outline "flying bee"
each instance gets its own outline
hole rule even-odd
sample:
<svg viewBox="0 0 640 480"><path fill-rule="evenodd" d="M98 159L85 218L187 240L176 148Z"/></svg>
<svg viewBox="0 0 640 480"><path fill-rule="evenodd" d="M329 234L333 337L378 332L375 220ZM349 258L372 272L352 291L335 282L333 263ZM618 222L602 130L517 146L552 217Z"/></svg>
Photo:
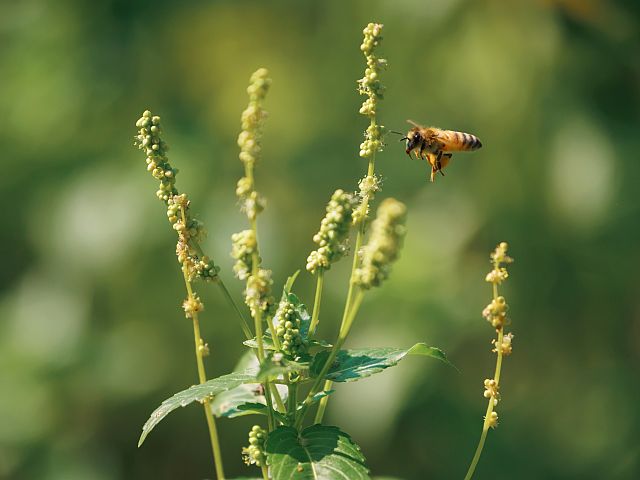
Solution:
<svg viewBox="0 0 640 480"><path fill-rule="evenodd" d="M462 132L441 129L433 127L424 127L410 120L407 121L413 126L401 140L406 140L406 153L411 158L412 151L418 159L426 159L431 166L431 174L430 179L433 183L435 179L435 175L439 172L444 176L443 170L451 160L452 152L465 151L473 151L482 147L480 140L474 135Z"/></svg>

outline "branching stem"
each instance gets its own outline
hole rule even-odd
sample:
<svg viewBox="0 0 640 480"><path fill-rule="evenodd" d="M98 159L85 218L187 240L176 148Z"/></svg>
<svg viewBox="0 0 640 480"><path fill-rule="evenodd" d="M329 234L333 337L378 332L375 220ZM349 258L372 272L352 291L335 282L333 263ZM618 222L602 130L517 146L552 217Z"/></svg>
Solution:
<svg viewBox="0 0 640 480"><path fill-rule="evenodd" d="M491 415L495 406L495 398L490 396L487 409L484 419L483 427L480 439L474 455L464 480L470 480L474 473L484 447L485 442L491 423ZM499 385L503 355L502 348L500 347L502 344L504 333L504 327L502 324L497 331L498 333L498 338L496 343L497 357L494 375L494 379L497 385ZM493 298L494 302L497 301L498 295L498 289L497 284L493 283Z"/></svg>

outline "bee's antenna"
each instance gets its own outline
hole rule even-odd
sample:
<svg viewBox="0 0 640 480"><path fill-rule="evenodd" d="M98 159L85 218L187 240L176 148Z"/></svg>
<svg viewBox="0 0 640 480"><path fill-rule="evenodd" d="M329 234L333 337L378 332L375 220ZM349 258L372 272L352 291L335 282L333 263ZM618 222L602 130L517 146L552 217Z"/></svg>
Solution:
<svg viewBox="0 0 640 480"><path fill-rule="evenodd" d="M390 130L389 129L389 133L392 133L397 134L402 136L403 137L399 140L402 141L409 139L405 136L405 134L404 133L396 131Z"/></svg>

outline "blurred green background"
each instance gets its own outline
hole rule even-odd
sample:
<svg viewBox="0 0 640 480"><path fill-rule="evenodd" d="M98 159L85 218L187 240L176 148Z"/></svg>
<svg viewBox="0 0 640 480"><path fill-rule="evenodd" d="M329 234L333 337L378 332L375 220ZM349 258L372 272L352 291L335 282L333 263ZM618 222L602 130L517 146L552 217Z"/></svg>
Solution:
<svg viewBox="0 0 640 480"><path fill-rule="evenodd" d="M355 82L362 75L361 30L370 20L385 24L382 54L389 62L379 120L390 129L406 130L406 119L478 134L485 147L477 153L457 155L444 177L429 185L426 165L408 159L393 135L376 163L385 183L380 198L391 195L409 204L408 238L390 281L367 296L349 342L351 346L408 346L419 340L442 347L461 373L433 361L412 359L367 381L341 386L329 405L327 422L341 426L362 446L374 473L409 479L462 478L475 449L486 405L481 382L493 372L492 330L479 314L490 298L488 253L498 241L509 240L515 261L504 293L511 307L514 354L504 364L499 429L490 433L476 478L509 479L640 479L640 247L638 184L640 177L640 6L637 2L408 0L384 1L58 1L28 0L0 3L0 93L1 193L7 208L0 239L3 255L0 287L0 478L77 480L212 478L213 472L203 413L195 406L172 414L139 450L135 447L141 426L161 400L196 381L192 331L178 308L185 294L174 252L174 238L141 153L132 146L135 121L146 107L162 116L172 164L180 169L178 188L189 193L210 234L204 245L223 268L223 276L238 300L243 286L231 274L230 235L246 227L233 192L241 172L236 143L249 75L260 65L269 68L273 79L258 188L270 201L259 225L265 266L275 271L276 288L305 262L326 203L335 188L353 189L367 167L357 154L367 120L357 114L360 103ZM242 333L217 288L199 286L206 305L202 331L213 350L207 364L209 377L229 372L241 352ZM344 260L328 273L320 333L334 337L351 260ZM247 472L239 457L253 418L219 421L228 476ZM313 278L304 272L296 285L305 302L312 303Z"/></svg>

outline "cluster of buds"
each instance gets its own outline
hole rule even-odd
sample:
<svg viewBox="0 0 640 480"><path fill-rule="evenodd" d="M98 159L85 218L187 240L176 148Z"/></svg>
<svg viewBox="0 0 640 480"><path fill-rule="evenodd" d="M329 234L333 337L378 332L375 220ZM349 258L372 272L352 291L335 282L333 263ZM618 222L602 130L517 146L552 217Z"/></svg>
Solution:
<svg viewBox="0 0 640 480"><path fill-rule="evenodd" d="M234 271L240 280L246 280L245 301L254 317L260 312L270 316L273 312L275 301L271 294L271 271L260 267L261 260L259 256L255 223L257 216L264 208L265 202L255 189L253 170L261 155L262 146L261 144L263 124L267 114L262 105L271 83L267 69L261 68L252 74L247 91L249 98L249 103L241 116L241 132L238 138L238 144L240 148L239 157L245 168L245 175L237 182L236 193L240 200L242 211L246 214L252 225L252 229L242 231L232 236L233 245L231 255L236 260Z"/></svg>
<svg viewBox="0 0 640 480"><path fill-rule="evenodd" d="M376 115L377 100L383 98L384 86L380 80L380 71L387 67L387 60L379 58L375 55L375 50L379 45L382 39L382 31L383 25L379 24L370 23L363 29L364 38L360 48L365 56L367 64L365 71L364 77L358 81L358 90L360 94L368 96L360 110L361 114L371 117Z"/></svg>
<svg viewBox="0 0 640 480"><path fill-rule="evenodd" d="M278 308L274 317L275 331L280 341L282 352L295 358L306 352L308 346L300 334L301 322L300 318L293 305L289 300L285 298L279 304Z"/></svg>
<svg viewBox="0 0 640 480"><path fill-rule="evenodd" d="M484 387L485 389L483 394L485 398L493 398L494 401L494 405L498 403L499 399L499 385L496 380L492 379L484 379Z"/></svg>
<svg viewBox="0 0 640 480"><path fill-rule="evenodd" d="M237 182L236 193L241 202L242 209L250 220L255 220L257 216L264 208L265 201L254 188L253 175L253 168L260 158L262 148L261 141L263 124L267 114L262 105L271 83L267 69L261 68L252 74L247 91L249 95L249 104L242 114L241 119L241 131L237 142L240 149L239 157L245 166L245 175Z"/></svg>
<svg viewBox="0 0 640 480"><path fill-rule="evenodd" d="M507 265L513 262L512 258L507 255L508 246L507 242L501 242L490 255L493 268L486 276L486 281L493 285L493 298L490 304L483 309L482 316L497 330L497 339L492 340L493 347L492 351L498 355L498 365L501 365L501 357L511 355L513 349L512 345L513 333L504 334L504 326L508 323L507 314L508 306L504 297L498 294L498 286L508 278ZM491 427L495 428L498 424L498 415L493 409L500 399L499 388L499 367L496 367L496 374L495 379L484 379L484 397L490 399L491 412L485 417L485 428Z"/></svg>
<svg viewBox="0 0 640 480"><path fill-rule="evenodd" d="M197 294L194 294L188 298L183 302L182 307L184 311L187 318L193 318L194 314L196 314L204 310L204 305Z"/></svg>
<svg viewBox="0 0 640 480"><path fill-rule="evenodd" d="M314 235L313 240L319 247L317 250L312 251L308 257L306 267L309 272L314 273L319 269L328 270L332 264L342 258L346 252L348 247L347 245L349 230L352 220L352 214L356 201L353 194L338 189L333 194L326 208L326 214L321 223L320 230Z"/></svg>
<svg viewBox="0 0 640 480"><path fill-rule="evenodd" d="M253 262L253 256L257 249L257 241L255 233L253 230L245 230L232 235L232 250L231 255L236 261L233 269L237 277L241 280L246 280L251 273Z"/></svg>
<svg viewBox="0 0 640 480"><path fill-rule="evenodd" d="M375 286L379 286L389 275L393 263L398 258L403 239L406 233L405 223L406 215L406 205L392 198L387 198L380 205L377 211L377 216L372 225L370 238L368 244L363 247L361 265L355 272L355 283L365 290Z"/></svg>
<svg viewBox="0 0 640 480"><path fill-rule="evenodd" d="M242 113L241 120L242 130L238 138L238 144L241 150L239 157L244 164L253 166L259 159L261 152L261 148L262 126L267 114L262 108L262 104L268 91L271 82L266 69L261 68L252 74L247 91L250 100L248 106Z"/></svg>
<svg viewBox="0 0 640 480"><path fill-rule="evenodd" d="M485 422L487 426L495 429L498 425L498 416L497 412L493 411L489 414L489 415L484 417Z"/></svg>
<svg viewBox="0 0 640 480"><path fill-rule="evenodd" d="M505 266L513 262L513 259L507 255L508 244L502 241L490 255L491 260L494 268L487 274L485 279L486 281L495 285L499 285L508 278L508 272Z"/></svg>
<svg viewBox="0 0 640 480"><path fill-rule="evenodd" d="M267 436L267 432L258 425L254 425L249 433L249 444L247 447L243 447L242 452L244 462L248 465L254 464L258 467L262 467L266 465L266 460L265 445Z"/></svg>
<svg viewBox="0 0 640 480"><path fill-rule="evenodd" d="M482 312L482 316L495 328L498 329L502 328L506 322L508 306L504 297L503 296L499 296L492 300L490 304L485 307Z"/></svg>
<svg viewBox="0 0 640 480"><path fill-rule="evenodd" d="M255 275L250 275L247 279L245 291L245 303L249 306L252 316L255 318L259 311L263 314L262 318L268 317L272 316L275 304L275 300L271 293L271 287L273 283L271 270L259 268Z"/></svg>
<svg viewBox="0 0 640 480"><path fill-rule="evenodd" d="M360 145L359 156L365 158L369 158L376 152L382 151L384 146L383 137L385 130L385 128L376 124L372 124L366 129L364 136L364 141Z"/></svg>
<svg viewBox="0 0 640 480"><path fill-rule="evenodd" d="M363 221L368 217L369 211L369 202L380 189L381 191L382 179L375 175L367 175L358 182L359 190L358 195L361 200L357 208L354 209L352 217L353 219L353 224L356 225ZM368 199L365 203L364 199Z"/></svg>
<svg viewBox="0 0 640 480"><path fill-rule="evenodd" d="M220 269L209 257L202 255L195 247L206 235L202 222L196 219L191 218L189 211L190 202L186 194L173 195L167 202L167 213L169 220L173 222L173 229L178 233L178 240L176 246L176 255L180 264L187 275L189 280L192 281L198 278L208 281L217 281Z"/></svg>
<svg viewBox="0 0 640 480"><path fill-rule="evenodd" d="M359 113L370 118L371 122L365 133L365 140L361 143L359 153L360 157L367 158L372 157L376 152L381 151L384 145L383 141L384 127L377 125L375 119L377 111L377 101L383 98L384 87L380 80L380 73L385 68L387 63L385 59L378 58L375 54L375 50L382 39L382 24L369 23L363 31L364 37L361 49L365 56L367 65L365 72L364 77L358 80L358 90L360 94L367 97L360 108Z"/></svg>
<svg viewBox="0 0 640 480"><path fill-rule="evenodd" d="M139 129L138 134L135 138L135 145L146 154L147 170L151 173L153 177L160 181L160 186L156 193L157 197L165 202L178 193L175 187L175 178L178 171L169 164L166 154L168 146L161 137L160 117L151 115L153 114L147 109L136 123L136 127Z"/></svg>
<svg viewBox="0 0 640 480"><path fill-rule="evenodd" d="M492 352L496 353L500 353L504 356L508 356L512 354L513 349L512 344L512 340L514 335L512 333L504 334L501 341L496 340L492 340L492 344L495 346Z"/></svg>
<svg viewBox="0 0 640 480"><path fill-rule="evenodd" d="M176 246L176 253L178 260L190 281L200 278L209 281L214 281L218 279L219 269L212 260L202 254L195 246L207 235L202 223L190 215L189 210L190 202L186 194L179 194L175 186L176 176L179 171L171 166L166 155L168 147L162 136L159 116L154 116L147 109L137 121L136 126L139 130L136 140L136 146L145 152L146 156L147 169L151 172L152 176L160 181L160 186L156 194L167 206L167 218L178 235L178 240Z"/></svg>

